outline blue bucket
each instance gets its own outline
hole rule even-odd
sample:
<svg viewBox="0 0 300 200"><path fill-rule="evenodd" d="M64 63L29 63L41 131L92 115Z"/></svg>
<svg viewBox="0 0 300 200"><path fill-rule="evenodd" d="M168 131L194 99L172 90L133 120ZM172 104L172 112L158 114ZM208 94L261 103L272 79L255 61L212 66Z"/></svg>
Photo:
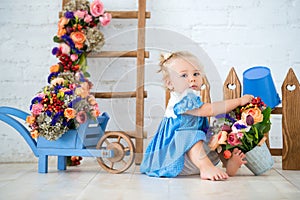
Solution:
<svg viewBox="0 0 300 200"><path fill-rule="evenodd" d="M256 97L261 97L265 104L270 107L273 108L277 106L277 105L281 103L281 101L277 92L276 91L274 83L271 74L270 69L266 67L262 66L258 66L250 68L243 73L243 94L251 94L255 96Z"/></svg>

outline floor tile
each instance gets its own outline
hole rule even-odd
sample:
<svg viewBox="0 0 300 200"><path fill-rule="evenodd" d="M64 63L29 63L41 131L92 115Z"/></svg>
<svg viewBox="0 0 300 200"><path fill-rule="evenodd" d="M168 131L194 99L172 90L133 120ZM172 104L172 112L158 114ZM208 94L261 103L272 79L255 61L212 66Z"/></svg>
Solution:
<svg viewBox="0 0 300 200"><path fill-rule="evenodd" d="M189 176L179 176L175 178L157 178L149 177L139 172L139 166L133 165L126 171L120 174L111 174L102 169L94 158L84 158L81 165L73 167L68 167L67 171L58 171L56 168L56 160L52 158L49 164L49 173L41 174L37 172L37 163L5 163L0 164L0 170L5 173L0 173L0 199L76 199L80 200L107 199L111 200L128 199L147 200L164 199L169 200L217 199L221 198L222 200L233 199L300 199L300 171L282 170L280 164L276 163L271 170L260 176L255 176L244 166L241 167L235 177L231 177L227 180L214 182L200 179L199 175Z"/></svg>

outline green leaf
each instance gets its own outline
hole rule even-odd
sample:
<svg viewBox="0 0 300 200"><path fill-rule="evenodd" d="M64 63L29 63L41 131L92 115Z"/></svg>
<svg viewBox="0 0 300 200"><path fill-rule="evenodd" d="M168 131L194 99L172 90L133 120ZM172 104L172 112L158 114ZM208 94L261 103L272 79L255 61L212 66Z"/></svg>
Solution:
<svg viewBox="0 0 300 200"><path fill-rule="evenodd" d="M57 43L61 43L62 41L57 35L53 37L53 41Z"/></svg>
<svg viewBox="0 0 300 200"><path fill-rule="evenodd" d="M79 63L78 64L82 67L80 68L85 67L86 67L87 63L86 56L83 52L83 54L81 54L79 61Z"/></svg>
<svg viewBox="0 0 300 200"><path fill-rule="evenodd" d="M89 78L90 76L91 75L87 72L85 72L83 73L86 78Z"/></svg>

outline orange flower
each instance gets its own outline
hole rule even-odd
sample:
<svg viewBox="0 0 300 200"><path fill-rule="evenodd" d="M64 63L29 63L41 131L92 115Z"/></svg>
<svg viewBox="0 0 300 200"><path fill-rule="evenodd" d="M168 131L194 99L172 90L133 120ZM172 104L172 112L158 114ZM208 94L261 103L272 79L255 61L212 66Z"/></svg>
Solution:
<svg viewBox="0 0 300 200"><path fill-rule="evenodd" d="M211 150L213 150L217 149L220 145L221 144L226 144L225 142L227 139L227 132L225 131L220 131L217 135L213 135L210 141L208 146L209 146Z"/></svg>
<svg viewBox="0 0 300 200"><path fill-rule="evenodd" d="M254 124L258 123L263 121L263 115L261 111L258 107L253 107L255 108L250 108L246 110L245 109L242 113L242 116L241 117L242 121L246 123L247 116L250 115L252 116L254 120Z"/></svg>
<svg viewBox="0 0 300 200"><path fill-rule="evenodd" d="M100 115L100 111L98 110L94 110L91 112L93 117L98 117Z"/></svg>
<svg viewBox="0 0 300 200"><path fill-rule="evenodd" d="M51 73L56 72L58 72L60 67L57 63L56 65L54 65L50 67L50 71Z"/></svg>
<svg viewBox="0 0 300 200"><path fill-rule="evenodd" d="M66 110L65 108L64 115L65 117L69 119L71 119L75 118L76 114L76 110L75 110L72 108L67 108Z"/></svg>
<svg viewBox="0 0 300 200"><path fill-rule="evenodd" d="M229 159L230 158L232 154L229 150L225 150L223 154L223 155L225 159Z"/></svg>
<svg viewBox="0 0 300 200"><path fill-rule="evenodd" d="M70 36L70 37L73 41L75 43L75 47L79 49L81 49L83 46L84 41L85 43L86 37L82 32L76 31L78 32L72 32Z"/></svg>
<svg viewBox="0 0 300 200"><path fill-rule="evenodd" d="M39 132L37 130L33 130L32 132L31 130L31 137L35 139L39 136Z"/></svg>
<svg viewBox="0 0 300 200"><path fill-rule="evenodd" d="M57 34L58 37L60 37L64 35L65 33L66 35L66 29L64 28L59 28Z"/></svg>
<svg viewBox="0 0 300 200"><path fill-rule="evenodd" d="M33 124L35 121L35 117L33 116L27 116L26 119L26 123L31 124Z"/></svg>
<svg viewBox="0 0 300 200"><path fill-rule="evenodd" d="M58 27L60 28L64 28L67 23L68 25L69 19L63 16L63 17L60 18L58 23Z"/></svg>

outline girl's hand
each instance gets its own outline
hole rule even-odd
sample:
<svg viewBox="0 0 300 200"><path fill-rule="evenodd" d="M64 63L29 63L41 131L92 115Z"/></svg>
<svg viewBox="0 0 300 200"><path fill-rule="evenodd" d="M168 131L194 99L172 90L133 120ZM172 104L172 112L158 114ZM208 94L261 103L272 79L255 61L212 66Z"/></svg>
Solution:
<svg viewBox="0 0 300 200"><path fill-rule="evenodd" d="M243 96L240 98L240 106L242 106L246 104L251 102L254 97L253 95L249 95L247 94Z"/></svg>

